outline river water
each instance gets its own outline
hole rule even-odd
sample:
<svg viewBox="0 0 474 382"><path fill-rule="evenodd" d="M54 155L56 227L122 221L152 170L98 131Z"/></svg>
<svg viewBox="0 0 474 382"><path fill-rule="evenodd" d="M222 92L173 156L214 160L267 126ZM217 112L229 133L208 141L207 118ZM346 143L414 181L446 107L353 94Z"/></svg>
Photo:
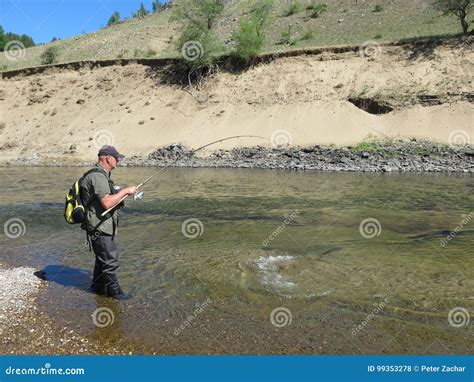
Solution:
<svg viewBox="0 0 474 382"><path fill-rule="evenodd" d="M158 174L145 188L145 198L139 202L129 201L122 211L118 236L120 265L118 276L123 288L134 296L119 303L87 292L95 259L84 244L85 236L79 227L67 225L62 216L64 196L70 186L85 170L78 168L2 168L0 172L0 220L4 226L9 219L21 219L20 232L1 235L1 261L13 265L30 265L42 270L48 282L39 299L39 310L64 326L117 347L127 344L144 353L173 354L442 354L473 352L474 336L467 312L474 310L474 216L474 179L472 175L382 174L295 172L260 170L119 168L113 174L116 184L125 186L137 183L154 172ZM451 231L459 231L448 241L443 241Z"/></svg>

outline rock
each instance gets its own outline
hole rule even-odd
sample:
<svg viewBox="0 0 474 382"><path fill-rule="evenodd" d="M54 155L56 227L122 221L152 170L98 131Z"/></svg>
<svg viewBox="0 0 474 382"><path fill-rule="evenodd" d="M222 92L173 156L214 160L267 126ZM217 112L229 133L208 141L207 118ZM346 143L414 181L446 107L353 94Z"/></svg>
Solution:
<svg viewBox="0 0 474 382"><path fill-rule="evenodd" d="M77 104L81 105L85 103L85 100L83 99L79 99L76 101L76 105Z"/></svg>

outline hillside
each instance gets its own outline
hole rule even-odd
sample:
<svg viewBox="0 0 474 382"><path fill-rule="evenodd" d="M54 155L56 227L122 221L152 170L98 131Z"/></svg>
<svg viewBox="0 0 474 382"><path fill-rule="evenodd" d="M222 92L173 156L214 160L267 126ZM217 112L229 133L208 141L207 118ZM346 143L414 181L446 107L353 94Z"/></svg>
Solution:
<svg viewBox="0 0 474 382"><path fill-rule="evenodd" d="M194 148L224 137L246 134L264 136L268 142L257 139L227 141L212 148L231 148L237 146L267 145L276 134L290 134L289 143L302 146L317 144L342 146L357 144L371 137L382 139L427 139L449 144L474 142L473 99L474 52L471 45L453 41L435 45L431 43L396 46L382 46L376 58L368 59L357 51L315 53L269 60L238 74L222 70L206 82L201 92L190 91L166 81L173 64L147 63L110 64L93 68L86 64L81 67L49 69L42 73L19 74L0 80L0 111L1 161L17 160L30 163L44 163L56 160L66 164L93 159L100 144L114 143L129 155L145 156L162 146L179 142Z"/></svg>
<svg viewBox="0 0 474 382"><path fill-rule="evenodd" d="M301 10L290 16L285 16L288 6L288 0L275 0L275 7L265 46L264 52L286 51L303 47L318 47L348 45L359 45L366 41L375 40L381 44L398 40L438 35L447 36L457 34L461 31L459 23L454 17L441 17L431 8L429 0L327 0L328 10L316 18L311 18L305 7L308 1L301 1ZM99 30L95 33L81 35L49 44L26 49L16 60L8 60L4 53L0 53L0 71L37 66L41 64L40 56L48 46L56 46L59 51L59 62L65 62L122 58L153 58L174 57L178 55L175 44L181 25L170 20L171 10L166 10L138 19L129 19L120 24ZM230 52L233 46L232 35L244 11L244 1L228 1L224 14L217 26L218 36ZM282 33L289 31L297 42L293 45L284 45L280 44ZM380 6L381 11L375 12L376 5Z"/></svg>

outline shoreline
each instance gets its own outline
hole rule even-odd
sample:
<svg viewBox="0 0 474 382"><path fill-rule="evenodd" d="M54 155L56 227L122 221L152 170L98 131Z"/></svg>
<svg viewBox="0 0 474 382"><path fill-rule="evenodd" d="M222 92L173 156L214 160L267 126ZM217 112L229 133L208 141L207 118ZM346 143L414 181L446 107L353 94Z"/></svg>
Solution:
<svg viewBox="0 0 474 382"><path fill-rule="evenodd" d="M120 348L115 347L113 343L108 343L77 334L74 330L63 326L49 317L38 308L37 300L43 290L46 286L46 282L36 275L37 270L30 267L12 267L0 262L0 317L0 355L125 355L138 354L135 348L122 343Z"/></svg>
<svg viewBox="0 0 474 382"><path fill-rule="evenodd" d="M306 147L266 148L262 146L236 148L228 150L220 149L198 156L182 144L174 144L157 149L147 156L134 156L127 158L121 163L121 167L167 167L272 169L307 171L308 170L340 172L438 172L474 173L474 147L469 145L461 146L452 146L424 141L411 141L392 143L365 142L355 147L326 147L317 145ZM82 161L73 157L44 158L35 153L0 163L0 167L85 167L93 165L96 161Z"/></svg>

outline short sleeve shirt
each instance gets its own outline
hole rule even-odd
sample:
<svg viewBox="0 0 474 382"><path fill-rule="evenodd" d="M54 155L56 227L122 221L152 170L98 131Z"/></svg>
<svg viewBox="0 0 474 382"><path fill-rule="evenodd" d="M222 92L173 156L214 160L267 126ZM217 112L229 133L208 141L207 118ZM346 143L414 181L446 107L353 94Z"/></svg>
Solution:
<svg viewBox="0 0 474 382"><path fill-rule="evenodd" d="M107 215L103 217L101 215L105 210L100 201L105 196L112 193L111 187L113 183L110 178L110 174L98 163L94 168L100 169L101 171L88 174L82 181L81 186L81 195L86 211L86 228L88 232L96 231L96 230L106 234L112 235L117 233L118 219L118 208L113 212L112 216Z"/></svg>

